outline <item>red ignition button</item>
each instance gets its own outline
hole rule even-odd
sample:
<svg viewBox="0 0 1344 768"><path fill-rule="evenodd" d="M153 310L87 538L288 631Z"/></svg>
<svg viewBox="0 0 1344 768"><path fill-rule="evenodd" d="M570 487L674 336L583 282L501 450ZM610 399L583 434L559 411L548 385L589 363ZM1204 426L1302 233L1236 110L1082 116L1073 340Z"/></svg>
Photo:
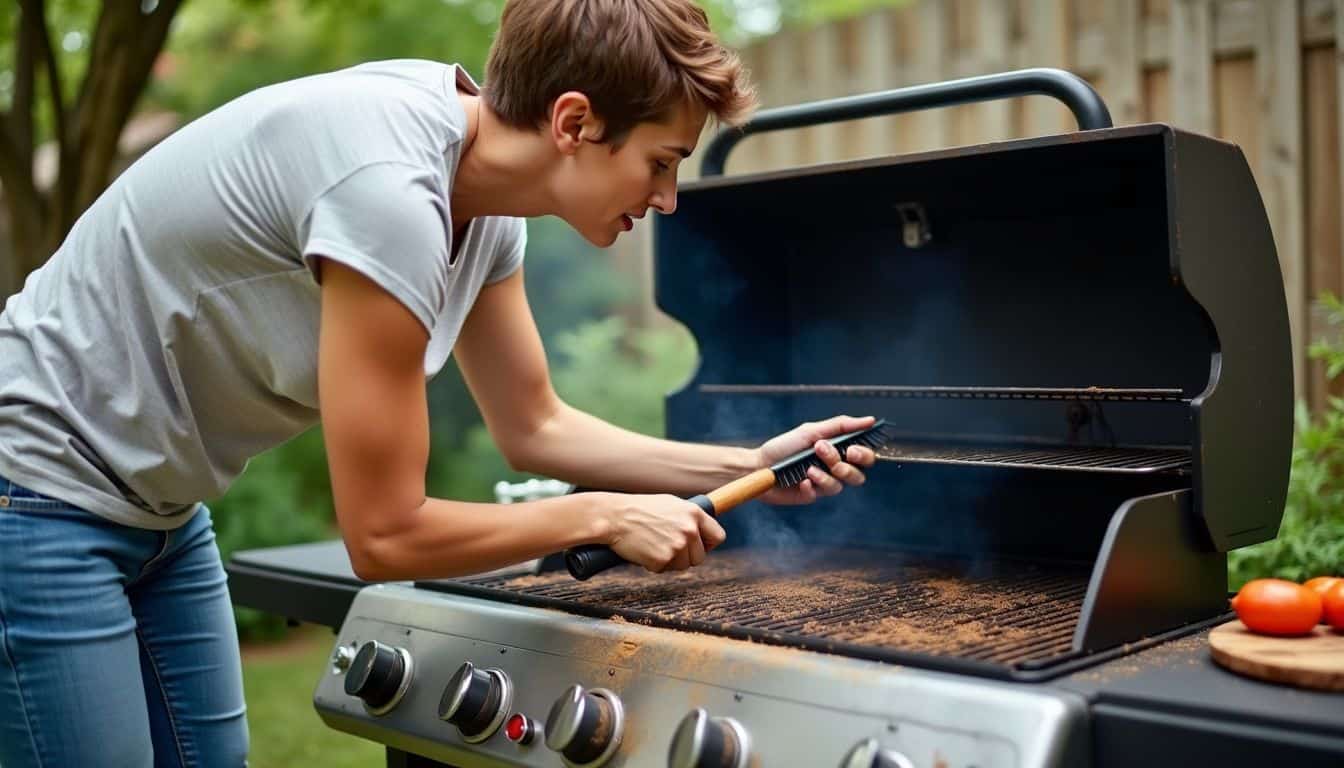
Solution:
<svg viewBox="0 0 1344 768"><path fill-rule="evenodd" d="M505 724L505 735L508 740L515 743L525 745L530 744L535 735L535 728L533 722L527 717L520 713L514 713Z"/></svg>

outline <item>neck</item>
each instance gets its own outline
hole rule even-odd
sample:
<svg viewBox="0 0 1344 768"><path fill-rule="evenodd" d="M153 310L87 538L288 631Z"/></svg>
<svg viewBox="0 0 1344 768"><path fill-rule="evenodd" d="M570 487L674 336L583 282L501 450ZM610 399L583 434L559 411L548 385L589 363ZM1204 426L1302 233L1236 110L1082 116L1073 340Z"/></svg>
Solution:
<svg viewBox="0 0 1344 768"><path fill-rule="evenodd" d="M453 183L450 203L453 219L463 223L479 216L495 215L533 217L551 214L556 209L549 179L556 160L554 148L549 146L541 133L518 130L501 122L480 97L463 93L460 97L468 118L468 132Z"/></svg>

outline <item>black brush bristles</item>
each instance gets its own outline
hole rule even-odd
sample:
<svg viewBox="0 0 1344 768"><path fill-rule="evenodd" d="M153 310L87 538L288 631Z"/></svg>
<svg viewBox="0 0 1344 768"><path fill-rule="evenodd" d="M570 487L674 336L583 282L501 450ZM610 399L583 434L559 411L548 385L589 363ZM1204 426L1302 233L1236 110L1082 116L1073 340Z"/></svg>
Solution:
<svg viewBox="0 0 1344 768"><path fill-rule="evenodd" d="M816 454L814 449L808 449L785 459L770 467L775 474L775 486L782 488L796 486L806 479L808 467L815 466L826 472L826 465ZM885 444L889 438L886 431L889 426L885 419L879 419L868 428L838 436L828 440L837 450L843 459L849 446L861 445L876 449Z"/></svg>

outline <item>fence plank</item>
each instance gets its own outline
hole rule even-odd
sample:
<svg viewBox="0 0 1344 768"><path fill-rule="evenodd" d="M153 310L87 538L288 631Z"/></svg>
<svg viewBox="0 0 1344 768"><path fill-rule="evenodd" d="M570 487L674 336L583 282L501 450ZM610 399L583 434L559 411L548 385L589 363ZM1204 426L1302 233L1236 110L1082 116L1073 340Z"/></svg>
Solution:
<svg viewBox="0 0 1344 768"><path fill-rule="evenodd" d="M1145 72L1144 81L1145 102L1144 107L1144 120L1148 122L1157 122L1170 123L1172 118L1170 112L1171 101L1170 92L1170 78L1168 70L1152 70Z"/></svg>
<svg viewBox="0 0 1344 768"><path fill-rule="evenodd" d="M1215 67L1215 79L1218 95L1216 101L1216 136L1238 144L1242 150L1258 182L1262 177L1260 129L1260 113L1255 104L1256 92L1255 88L1256 76L1254 60L1248 57L1217 61Z"/></svg>
<svg viewBox="0 0 1344 768"><path fill-rule="evenodd" d="M950 22L950 6L938 0L922 0L917 7L917 31L913 41L912 77L916 84L936 82L943 79L944 63ZM915 113L907 123L914 146L906 148L922 151L943 146L950 136L951 124L948 109L932 109Z"/></svg>
<svg viewBox="0 0 1344 768"><path fill-rule="evenodd" d="M944 3L946 7L946 43L942 66L943 79L954 79L974 74L958 69L957 65L969 60L961 54L974 48L976 28L975 0L952 0ZM959 105L948 110L951 134L943 141L942 146L958 146L974 144L981 141L981 127L977 118L979 113L975 105Z"/></svg>
<svg viewBox="0 0 1344 768"><path fill-rule="evenodd" d="M1335 49L1320 47L1307 51L1304 58L1305 130L1306 138L1304 164L1307 177L1306 204L1308 223L1306 232L1308 320L1307 341L1314 341L1332 332L1324 312L1316 300L1326 291L1339 294L1344 286L1344 276L1340 256L1342 235L1339 220L1341 206L1340 141L1340 121ZM1321 360L1307 362L1309 399L1313 408L1324 407L1329 386Z"/></svg>
<svg viewBox="0 0 1344 768"><path fill-rule="evenodd" d="M785 106L806 100L806 87L798 73L795 63L798 57L801 43L800 35L795 31L787 31L775 38L776 42L768 59L771 101L770 106ZM803 161L804 147L799 135L792 136L787 132L775 132L765 137L770 149L768 156L770 165L777 168L797 165Z"/></svg>
<svg viewBox="0 0 1344 768"><path fill-rule="evenodd" d="M819 84L830 84L831 93L813 92L808 99L818 99L847 94L848 77L842 74L839 50L839 24L819 24L809 30L807 50L809 75L811 80ZM812 128L813 149L812 158L813 162L825 162L837 160L842 156L842 138L844 131L841 125L831 122Z"/></svg>
<svg viewBox="0 0 1344 768"><path fill-rule="evenodd" d="M1139 0L1111 0L1106 3L1104 20L1106 60L1103 72L1106 85L1107 100L1113 119L1117 125L1138 123L1141 119L1142 83L1142 71L1139 59L1139 38L1141 26L1141 8Z"/></svg>
<svg viewBox="0 0 1344 768"><path fill-rule="evenodd" d="M1344 0L1334 0L1334 49L1336 64L1335 72L1337 109L1336 133L1338 138L1338 162L1339 174L1337 178L1341 187L1344 187ZM1338 212L1344 208L1344 188L1340 188L1334 202L1334 206L1330 211L1337 217L1340 237L1338 257L1344 263L1344 216L1339 216ZM1344 292L1344 285L1339 289Z"/></svg>
<svg viewBox="0 0 1344 768"><path fill-rule="evenodd" d="M1028 66L1069 67L1069 50L1070 8L1067 0L1032 0L1027 6L1028 17L1024 19L1026 44L1025 62ZM1024 100L1026 134L1033 136L1058 133L1075 129L1076 125L1067 110L1056 101L1038 95Z"/></svg>
<svg viewBox="0 0 1344 768"><path fill-rule="evenodd" d="M870 92L894 88L900 81L900 74L893 52L896 48L893 33L892 13L888 8L869 13L864 19L857 38L858 42L856 82L862 91ZM892 119L884 117L867 119L860 122L859 139L865 146L866 153L872 155L889 154L895 151Z"/></svg>
<svg viewBox="0 0 1344 768"><path fill-rule="evenodd" d="M1294 355L1295 392L1300 397L1306 394L1304 358L1306 313L1305 288L1302 151L1301 58L1299 30L1299 8L1297 0L1260 4L1261 17L1255 62L1255 91L1261 126L1261 168L1260 183L1278 250L1287 299Z"/></svg>
<svg viewBox="0 0 1344 768"><path fill-rule="evenodd" d="M1214 51L1218 58L1233 58L1254 52L1259 26L1259 12L1261 4L1276 4L1293 0L1217 0L1214 21ZM1142 62L1147 69L1168 66L1171 48L1171 36L1168 18L1164 15L1146 19L1142 34L1143 43ZM1335 36L1331 22L1333 13L1329 6L1335 0L1304 0L1304 14L1302 19L1301 38L1306 45L1328 45ZM1079 66L1096 66L1097 52L1080 47Z"/></svg>
<svg viewBox="0 0 1344 768"><path fill-rule="evenodd" d="M977 9L977 31L980 62L979 67L982 73L1002 72L1011 68L1010 58L1011 16L1010 0L981 0ZM1012 106L1006 99L978 104L982 141L1006 141L1013 136Z"/></svg>
<svg viewBox="0 0 1344 768"><path fill-rule="evenodd" d="M1211 0L1174 0L1171 10L1171 49L1174 53L1171 60L1172 112L1174 122L1177 126L1200 133L1210 134L1214 131L1213 32L1213 8Z"/></svg>

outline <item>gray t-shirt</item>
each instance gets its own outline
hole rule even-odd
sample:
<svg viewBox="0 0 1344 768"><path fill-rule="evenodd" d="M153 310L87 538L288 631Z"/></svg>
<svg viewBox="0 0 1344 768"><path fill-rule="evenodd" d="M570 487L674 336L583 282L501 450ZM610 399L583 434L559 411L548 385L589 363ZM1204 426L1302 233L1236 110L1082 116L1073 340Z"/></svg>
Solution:
<svg viewBox="0 0 1344 768"><path fill-rule="evenodd" d="M199 502L221 495L253 457L316 424L320 290L312 270L315 256L332 258L362 272L404 304L431 334L424 370L431 377L446 363L465 317L483 285L511 275L522 263L526 231L522 219L489 216L473 220L453 257L450 192L468 122L456 88L477 89L458 66L422 61L376 62L263 88L238 99L176 131L123 173L77 222L59 250L6 304L0 319L0 476L126 525L165 530L184 524Z"/></svg>

